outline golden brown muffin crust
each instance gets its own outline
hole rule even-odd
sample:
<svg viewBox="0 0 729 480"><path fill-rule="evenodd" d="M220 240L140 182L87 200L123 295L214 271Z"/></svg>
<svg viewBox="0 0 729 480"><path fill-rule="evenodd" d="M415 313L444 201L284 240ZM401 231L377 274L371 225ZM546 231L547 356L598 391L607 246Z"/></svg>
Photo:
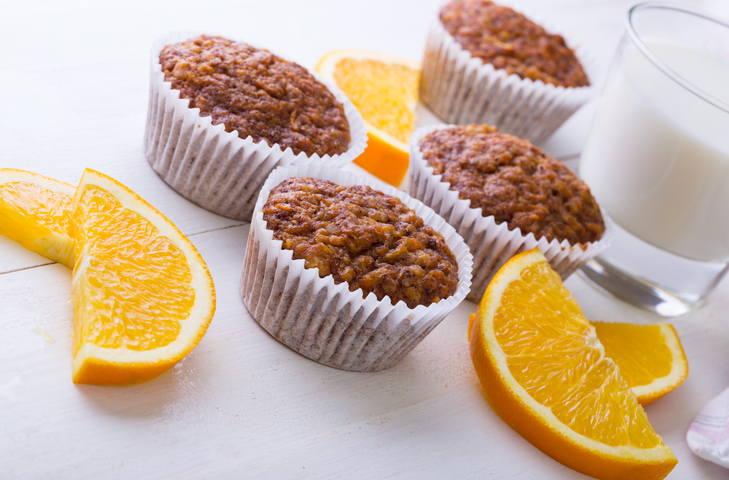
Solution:
<svg viewBox="0 0 729 480"><path fill-rule="evenodd" d="M325 180L310 178L289 178L272 190L263 209L264 218L275 239L282 240L284 249L293 250L293 259L304 259L306 268L318 268L320 277L332 275L336 284L346 281L352 293L361 287L365 297L372 291L379 301L388 295L393 305L402 300L411 308L421 305L427 306L455 294L458 282L458 264L442 235L429 226L399 199L365 186L341 186Z"/></svg>
<svg viewBox="0 0 729 480"><path fill-rule="evenodd" d="M534 23L521 14L507 7L499 6L488 0L453 0L441 9L440 20L445 28L463 48L484 62L492 64L496 69L503 69L524 79L540 80L544 83L567 87L589 86L590 82L579 61L560 35L549 34L540 26Z"/></svg>
<svg viewBox="0 0 729 480"><path fill-rule="evenodd" d="M267 51L222 38L203 35L184 42L166 46L160 53L160 62L166 81L172 82L172 88L180 90L180 98L190 100L190 108L199 108L202 116L212 116L212 124L224 123L227 132L238 131L239 137L245 139L250 135L255 142L265 141L270 147L277 143L284 149L290 147L296 155L303 151L308 155L343 154L348 148L350 137L349 125L342 106L328 89L301 66L284 60Z"/></svg>
<svg viewBox="0 0 729 480"><path fill-rule="evenodd" d="M496 128L485 125L462 125L455 127L435 130L420 141L419 146L424 158L436 175L443 175L442 181L451 183L450 189L459 192L459 199L470 200L472 208L481 208L484 217L493 215L497 224L507 222L509 229L519 228L523 234L533 233L537 239L543 236L549 240L567 240L572 244L583 244L600 240L605 227L599 207L586 184L561 163L546 154L526 140L500 132Z"/></svg>

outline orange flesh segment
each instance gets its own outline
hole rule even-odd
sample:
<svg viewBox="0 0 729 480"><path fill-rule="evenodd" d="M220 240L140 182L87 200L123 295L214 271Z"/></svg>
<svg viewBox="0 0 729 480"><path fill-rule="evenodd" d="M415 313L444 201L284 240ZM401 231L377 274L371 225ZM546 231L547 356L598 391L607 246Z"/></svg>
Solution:
<svg viewBox="0 0 729 480"><path fill-rule="evenodd" d="M671 372L673 355L671 351L665 342L660 326L656 325L606 324L597 322L593 324L608 357L622 360L619 365L624 362L630 368L622 368L620 373L631 387L647 385L657 378L665 377Z"/></svg>
<svg viewBox="0 0 729 480"><path fill-rule="evenodd" d="M347 58L338 61L333 75L337 85L358 109L364 120L374 127L387 133L402 142L407 143L415 127L415 114L413 110L417 102L419 71L400 64L390 63L369 59L357 59Z"/></svg>
<svg viewBox="0 0 729 480"><path fill-rule="evenodd" d="M493 322L495 336L506 357L509 370L516 381L539 403L549 408L560 421L579 434L610 446L630 445L639 448L651 448L661 444L661 439L651 428L644 412L613 361L603 355L593 329L584 317L577 303L545 261L526 267L519 278L513 281L504 292ZM534 368L535 362L539 362L541 368ZM535 350L535 345L541 345L541 350Z"/></svg>
<svg viewBox="0 0 729 480"><path fill-rule="evenodd" d="M195 292L191 286L192 276L183 252L167 238L159 235L158 229L145 218L133 211L125 208L115 197L105 190L96 186L87 186L79 202L75 217L77 238L76 257L80 260L76 267L85 269L74 283L73 290L74 312L74 353L86 342L105 348L126 348L132 350L149 350L170 344L177 338L183 321L188 317L195 301Z"/></svg>
<svg viewBox="0 0 729 480"><path fill-rule="evenodd" d="M0 218L2 222L3 230L12 224L14 229L16 224L21 223L23 232L13 232L24 237L43 236L41 230L45 227L66 235L70 233L72 197L63 193L53 191L25 181L4 183L0 185Z"/></svg>

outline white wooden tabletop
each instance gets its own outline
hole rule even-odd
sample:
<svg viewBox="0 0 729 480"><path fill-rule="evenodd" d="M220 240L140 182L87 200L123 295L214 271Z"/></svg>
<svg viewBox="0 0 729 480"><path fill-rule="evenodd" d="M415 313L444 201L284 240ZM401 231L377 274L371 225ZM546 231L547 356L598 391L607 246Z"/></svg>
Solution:
<svg viewBox="0 0 729 480"><path fill-rule="evenodd" d="M71 383L72 308L70 301L70 272L0 236L0 479L285 478L445 478L572 479L586 478L545 456L501 421L485 400L469 356L465 330L475 305L465 301L400 364L385 372L364 374L340 371L314 363L278 343L253 321L237 293L249 225L206 212L175 193L158 178L143 156L142 143L147 108L149 47L157 37L169 31L192 29L224 34L274 51L310 67L328 50L354 48L385 52L414 60L421 59L427 27L437 7L436 1L409 0L225 1L214 2L129 0L112 2L1 0L0 5L0 166L26 169L76 184L85 167L92 167L125 183L169 217L197 246L212 272L218 296L218 310L206 335L193 352L169 372L152 381L129 387L98 387ZM726 478L728 471L692 455L685 442L687 426L703 405L729 385L729 282L723 281L704 307L675 321L690 363L690 377L674 392L647 408L649 420L680 459L672 479ZM622 30L626 11L634 0L513 0L507 3L539 15L591 49L600 67L606 69ZM575 276L566 282L590 319L651 323L660 319L606 297ZM547 152L574 165L591 121L594 107L587 105L543 146ZM729 18L729 1L684 0Z"/></svg>

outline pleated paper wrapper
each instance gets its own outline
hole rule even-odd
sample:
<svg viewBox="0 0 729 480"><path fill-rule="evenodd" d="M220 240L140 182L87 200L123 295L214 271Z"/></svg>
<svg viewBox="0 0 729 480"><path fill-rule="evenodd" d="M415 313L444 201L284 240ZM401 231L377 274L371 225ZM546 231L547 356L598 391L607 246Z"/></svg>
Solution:
<svg viewBox="0 0 729 480"><path fill-rule="evenodd" d="M613 223L605 211L601 209L606 228L600 240L586 244L571 245L567 240L560 242L555 239L550 242L544 237L537 239L532 232L524 236L518 228L510 231L506 222L497 224L493 216L483 217L481 208L472 208L469 200L459 199L458 192L449 189L450 183L441 181L442 175L434 175L432 167L428 166L419 148L419 143L422 138L437 129L450 128L455 125L440 125L420 128L411 136L411 144L409 190L410 195L420 200L431 208L453 226L468 245L474 258L472 286L467 299L479 302L492 278L509 259L521 252L537 248L544 254L551 266L564 280L587 262L609 246L614 235Z"/></svg>
<svg viewBox="0 0 729 480"><path fill-rule="evenodd" d="M153 169L167 184L184 197L206 209L229 218L250 221L259 191L268 176L275 168L292 164L319 163L333 167L342 167L364 152L367 142L366 128L358 111L340 90L323 79L315 72L309 71L317 80L323 83L343 106L349 125L351 138L348 150L341 155L308 156L303 151L296 156L290 148L283 149L277 144L270 146L264 141L256 143L251 137L239 138L236 131L226 132L223 124L213 125L211 116L201 116L199 108L189 108L189 100L180 98L180 91L171 88L171 82L165 82L158 55L166 45L177 43L198 36L200 32L177 32L159 39L152 48L149 107L144 144L146 156Z"/></svg>
<svg viewBox="0 0 729 480"><path fill-rule="evenodd" d="M256 321L276 339L295 351L319 363L341 369L355 371L379 371L393 366L421 342L467 295L471 282L472 257L467 246L453 228L431 209L404 193L376 180L358 176L353 173L314 165L279 167L269 177L259 195L249 233L241 284L241 295L249 311ZM340 185L367 185L386 194L396 196L419 215L425 222L443 235L458 264L458 285L455 294L429 306L410 308L402 301L393 306L388 296L379 301L372 292L364 299L362 289L350 292L346 281L336 285L331 275L320 279L317 268L306 269L304 259L293 259L291 250L282 249L282 241L273 239L273 232L267 229L262 210L271 190L284 180L291 177L310 177L328 180Z"/></svg>
<svg viewBox="0 0 729 480"><path fill-rule="evenodd" d="M486 124L497 127L503 131L537 143L543 142L576 111L594 95L594 87L560 87L506 73L504 69L495 69L492 65L472 56L449 34L437 17L432 23L428 35L423 63L420 91L421 100L448 124ZM582 48L574 51L594 85L595 79L591 59Z"/></svg>

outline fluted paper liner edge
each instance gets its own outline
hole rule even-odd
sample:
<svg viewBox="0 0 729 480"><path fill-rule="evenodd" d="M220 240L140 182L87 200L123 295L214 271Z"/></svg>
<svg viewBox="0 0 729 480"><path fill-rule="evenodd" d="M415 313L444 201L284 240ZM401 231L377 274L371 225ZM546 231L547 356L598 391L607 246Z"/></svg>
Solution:
<svg viewBox="0 0 729 480"><path fill-rule="evenodd" d="M434 175L434 169L427 164L419 147L420 140L428 134L438 129L451 128L455 125L435 125L421 128L415 131L411 138L409 193L431 208L453 226L469 247L473 257L473 274L471 290L466 299L479 302L492 278L509 259L520 252L537 248L544 254L553 269L565 280L588 261L606 249L610 244L614 235L613 222L601 207L601 211L606 227L600 240L584 245L572 245L566 240L560 242L555 239L550 242L544 237L537 239L532 232L524 236L519 229L509 230L507 222L497 224L493 216L483 217L481 208L472 208L469 200L459 199L457 191L451 190L448 182L441 181L443 175Z"/></svg>
<svg viewBox="0 0 729 480"><path fill-rule="evenodd" d="M275 167L303 163L319 163L334 167L340 167L352 161L364 151L367 143L367 131L361 116L349 99L336 87L313 71L307 69L316 79L325 85L343 106L350 129L349 149L341 155L307 156L303 151L296 156L290 148L283 149L277 144L271 147L264 141L256 143L251 137L239 138L237 132L226 132L223 124L213 125L211 116L201 116L199 108L189 108L189 100L180 99L180 91L172 89L171 82L165 82L158 55L165 46L199 36L201 32L175 32L162 37L153 45L150 62L150 92L144 146L146 156L153 169L170 187L189 200L206 209L229 218L250 221L258 193L269 174Z"/></svg>
<svg viewBox="0 0 729 480"><path fill-rule="evenodd" d="M292 165L274 170L259 193L249 234L241 282L241 294L244 302L254 319L276 339L293 350L319 363L341 369L355 371L379 371L393 366L420 343L467 295L471 284L472 257L467 246L455 230L431 209L404 193L376 180L358 176L352 173L316 165ZM361 288L351 293L346 282L335 284L332 276L320 278L317 269L305 269L303 259L293 260L293 251L283 249L281 240L273 240L273 232L267 229L262 210L272 188L289 177L309 177L325 179L341 185L366 185L400 199L429 225L442 234L458 262L458 285L455 294L427 307L410 308L402 301L393 306L388 296L379 301L372 292L364 299Z"/></svg>

